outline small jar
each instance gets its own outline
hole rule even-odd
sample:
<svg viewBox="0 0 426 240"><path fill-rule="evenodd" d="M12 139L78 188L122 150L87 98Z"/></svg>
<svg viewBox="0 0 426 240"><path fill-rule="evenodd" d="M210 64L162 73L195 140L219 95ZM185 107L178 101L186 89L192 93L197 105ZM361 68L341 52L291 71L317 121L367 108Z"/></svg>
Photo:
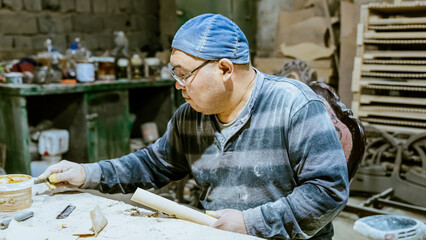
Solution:
<svg viewBox="0 0 426 240"><path fill-rule="evenodd" d="M131 74L133 79L138 79L142 78L143 70L143 62L141 58L138 54L134 54L130 60L131 66L131 70L132 74Z"/></svg>
<svg viewBox="0 0 426 240"><path fill-rule="evenodd" d="M114 71L115 66L114 61L116 60L112 57L98 57L100 58L97 58L98 69L97 67L98 73L98 79L104 81L110 81L115 80L115 69Z"/></svg>
<svg viewBox="0 0 426 240"><path fill-rule="evenodd" d="M76 66L77 80L80 82L91 82L95 81L95 74L94 65L91 63L77 63Z"/></svg>
<svg viewBox="0 0 426 240"><path fill-rule="evenodd" d="M153 78L156 80L160 79L161 75L161 62L159 58L145 58L145 62L144 60L145 66L145 77L149 78Z"/></svg>
<svg viewBox="0 0 426 240"><path fill-rule="evenodd" d="M15 84L22 84L23 82L23 74L19 72L9 72L11 73L5 73L6 83Z"/></svg>

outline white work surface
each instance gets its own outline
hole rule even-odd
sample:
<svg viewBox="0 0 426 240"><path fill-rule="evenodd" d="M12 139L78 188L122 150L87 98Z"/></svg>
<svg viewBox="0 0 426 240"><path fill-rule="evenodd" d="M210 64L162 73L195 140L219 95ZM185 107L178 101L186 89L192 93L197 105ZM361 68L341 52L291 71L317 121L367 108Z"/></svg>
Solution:
<svg viewBox="0 0 426 240"><path fill-rule="evenodd" d="M255 237L223 231L210 227L201 225L178 219L150 217L154 212L118 201L86 193L77 192L57 193L53 195L43 194L39 195L35 194L43 192L48 188L43 184L38 184L33 187L33 202L30 208L20 211L11 213L7 212L0 212L0 221L15 216L21 212L30 211L35 212L33 217L17 224L13 222L7 230L0 230L0 240L6 239L10 240L15 239L58 239L62 240L75 239L79 239L72 234L81 233L90 233L89 229L92 225L90 217L90 211L98 205L109 222L96 238L95 237L79 238L83 239L147 239L151 240L160 239L216 239L242 239L260 239ZM55 219L69 203L77 207L73 211L66 219Z"/></svg>

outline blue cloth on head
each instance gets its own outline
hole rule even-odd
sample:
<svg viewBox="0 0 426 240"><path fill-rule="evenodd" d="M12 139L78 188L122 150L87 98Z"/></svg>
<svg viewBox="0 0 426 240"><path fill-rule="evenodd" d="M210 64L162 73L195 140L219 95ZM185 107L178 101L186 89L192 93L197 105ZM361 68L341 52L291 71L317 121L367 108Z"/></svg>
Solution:
<svg viewBox="0 0 426 240"><path fill-rule="evenodd" d="M238 64L242 64L250 62L249 45L246 37L239 27L234 22L220 14L209 14L200 15L189 20L183 25L179 29L174 38L172 44L172 48L178 49L186 53L199 58L207 60L218 60L222 58L227 58L234 63Z"/></svg>

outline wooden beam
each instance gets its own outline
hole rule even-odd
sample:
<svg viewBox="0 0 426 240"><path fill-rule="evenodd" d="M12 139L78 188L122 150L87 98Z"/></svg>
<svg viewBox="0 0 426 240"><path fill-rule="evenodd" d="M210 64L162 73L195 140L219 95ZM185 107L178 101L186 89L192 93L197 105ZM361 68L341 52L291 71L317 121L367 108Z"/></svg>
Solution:
<svg viewBox="0 0 426 240"><path fill-rule="evenodd" d="M369 104L373 102L384 103L392 103L419 105L425 105L426 107L426 102L424 98L420 98L400 97L386 96L366 95L361 95L360 98L360 103L365 104Z"/></svg>
<svg viewBox="0 0 426 240"><path fill-rule="evenodd" d="M405 127L388 125L376 124L372 124L363 121L364 126L369 125L375 127L384 131L391 132L403 132L417 134L423 131L422 129L410 127Z"/></svg>
<svg viewBox="0 0 426 240"><path fill-rule="evenodd" d="M426 67L424 66L403 65L388 65L370 64L363 64L361 69L364 71L378 71L397 72L426 72Z"/></svg>
<svg viewBox="0 0 426 240"><path fill-rule="evenodd" d="M426 32L380 32L370 31L366 31L364 35L365 38L376 39L425 39L426 37Z"/></svg>
<svg viewBox="0 0 426 240"><path fill-rule="evenodd" d="M389 57L408 58L426 58L426 51L371 51L367 52L364 52L364 57L365 59L369 59L385 57Z"/></svg>
<svg viewBox="0 0 426 240"><path fill-rule="evenodd" d="M389 18L379 18L376 16L371 16L368 21L370 25L379 25L398 24L426 24L426 17L413 17Z"/></svg>
<svg viewBox="0 0 426 240"><path fill-rule="evenodd" d="M401 118L417 120L426 120L426 114L424 113L418 113L400 112L383 110L379 107L376 108L378 109L370 110L366 110L361 106L358 112L358 117L378 116L386 117Z"/></svg>
<svg viewBox="0 0 426 240"><path fill-rule="evenodd" d="M384 78L365 78L363 77L360 82L360 85L363 86L367 86L372 84L377 85L384 85L388 86L390 85L399 86L403 86L422 87L426 87L426 81L422 80L414 80L398 81L394 81Z"/></svg>

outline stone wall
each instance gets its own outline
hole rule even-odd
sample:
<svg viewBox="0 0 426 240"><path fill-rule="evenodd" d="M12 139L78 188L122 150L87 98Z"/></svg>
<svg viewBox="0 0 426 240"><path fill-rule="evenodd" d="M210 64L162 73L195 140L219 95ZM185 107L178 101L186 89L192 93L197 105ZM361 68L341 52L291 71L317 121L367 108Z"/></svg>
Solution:
<svg viewBox="0 0 426 240"><path fill-rule="evenodd" d="M125 32L129 40L130 50L133 51L149 44L158 43L160 38L159 15L159 1L155 0L0 0L0 60L23 57L28 56L44 49L44 42L47 38L51 38L54 44L60 52L64 52L75 37L80 37L85 45L94 52L101 52L105 49L110 49L114 47L113 40L115 31L121 30Z"/></svg>

